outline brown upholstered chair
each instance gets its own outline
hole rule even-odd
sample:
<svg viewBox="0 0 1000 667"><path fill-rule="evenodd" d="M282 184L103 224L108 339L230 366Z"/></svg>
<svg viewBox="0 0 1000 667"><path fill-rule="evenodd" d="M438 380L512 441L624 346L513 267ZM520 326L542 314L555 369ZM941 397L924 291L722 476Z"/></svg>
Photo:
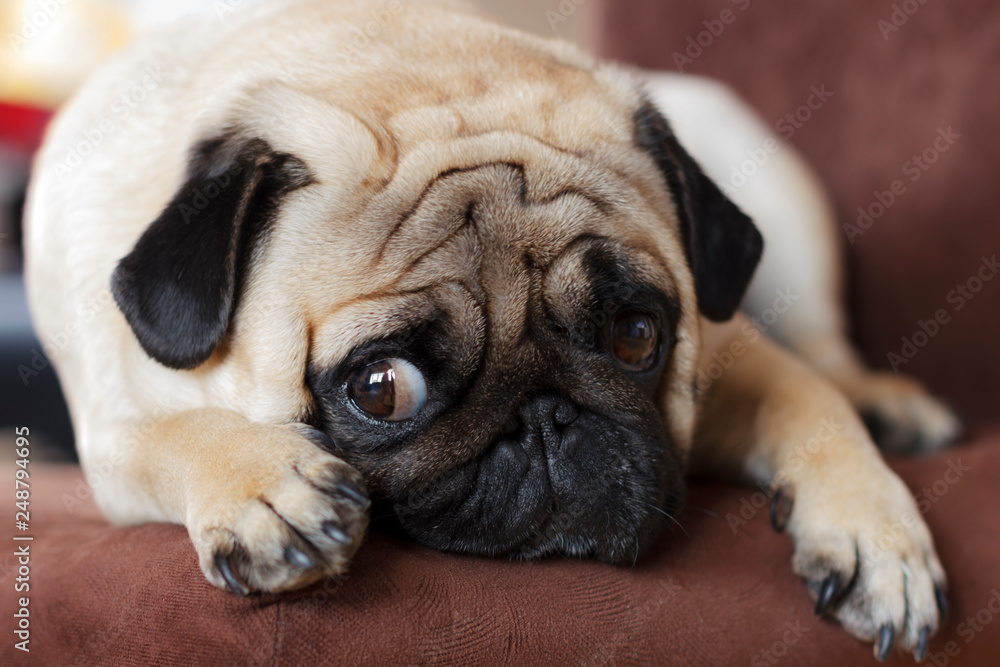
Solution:
<svg viewBox="0 0 1000 667"><path fill-rule="evenodd" d="M211 588L202 578L184 529L173 526L109 527L99 518L75 467L31 466L31 531L14 529L13 467L0 467L0 535L6 545L0 557L1 664L67 665L238 664L264 665L357 664L865 664L872 650L813 613L803 584L790 573L790 540L771 531L762 496L749 489L706 483L693 485L680 529L668 534L633 569L562 558L523 563L442 554L379 534L371 534L347 577L290 596L240 599ZM904 354L903 370L920 376L969 415L973 436L955 449L924 458L891 462L921 499L951 581L951 615L929 648L930 665L992 665L1000 662L1000 435L997 420L1000 314L1000 279L973 284L985 258L1000 252L1000 125L1000 7L991 2L824 2L721 0L682 3L653 0L607 0L599 10L602 53L648 67L675 69L675 56L708 29L704 46L677 60L687 71L709 74L727 81L776 124L798 110L813 85L824 85L835 95L796 127L791 139L824 176L845 224L858 224L859 207L873 218L862 235L846 242L857 338L872 364L889 367L889 353ZM30 534L30 655L13 649L18 573L13 534ZM902 348L939 309L945 309L950 319L908 358ZM950 127L960 136L925 169L911 161L933 147L939 131ZM891 205L873 206L897 179L906 187ZM912 658L897 653L890 660L904 665Z"/></svg>

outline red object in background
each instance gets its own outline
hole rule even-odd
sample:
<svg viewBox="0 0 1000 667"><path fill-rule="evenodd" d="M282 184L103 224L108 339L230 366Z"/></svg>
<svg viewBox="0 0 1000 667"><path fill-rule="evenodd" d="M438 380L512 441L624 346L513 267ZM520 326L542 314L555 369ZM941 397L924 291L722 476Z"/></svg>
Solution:
<svg viewBox="0 0 1000 667"><path fill-rule="evenodd" d="M27 153L33 152L40 144L46 126L52 115L50 111L24 106L7 104L0 102L0 145L11 147Z"/></svg>

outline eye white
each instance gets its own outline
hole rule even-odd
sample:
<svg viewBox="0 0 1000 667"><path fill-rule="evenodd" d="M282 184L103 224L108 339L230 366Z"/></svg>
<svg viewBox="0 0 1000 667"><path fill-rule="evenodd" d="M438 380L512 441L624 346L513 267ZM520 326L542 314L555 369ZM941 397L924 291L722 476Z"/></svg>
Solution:
<svg viewBox="0 0 1000 667"><path fill-rule="evenodd" d="M423 408L427 400L427 387L422 373L412 364L404 359L393 358L388 360L392 370L395 389L395 408L390 416L385 419L392 421L399 421L412 418Z"/></svg>

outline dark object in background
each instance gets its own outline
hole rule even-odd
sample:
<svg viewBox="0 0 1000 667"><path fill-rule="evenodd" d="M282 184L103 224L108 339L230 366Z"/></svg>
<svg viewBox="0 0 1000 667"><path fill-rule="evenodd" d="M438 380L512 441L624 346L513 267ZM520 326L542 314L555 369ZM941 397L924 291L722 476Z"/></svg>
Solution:
<svg viewBox="0 0 1000 667"><path fill-rule="evenodd" d="M23 265L23 256L22 247L23 239L22 220L29 166L29 156L8 150L0 142L0 274L20 273Z"/></svg>
<svg viewBox="0 0 1000 667"><path fill-rule="evenodd" d="M73 433L67 409L56 374L33 330L24 292L24 283L21 273L23 262L23 232L21 224L32 152L40 141L49 113L41 110L0 103L0 315L0 433L13 432L14 428L28 426L32 435L36 453L44 449L47 460L75 460Z"/></svg>
<svg viewBox="0 0 1000 667"><path fill-rule="evenodd" d="M44 354L42 345L34 334L25 298L23 278L19 273L0 274L0 311L3 315L0 325L0 431L7 431L18 427L29 426L34 441L44 445L47 460L75 461L74 439L69 415L54 368Z"/></svg>
<svg viewBox="0 0 1000 667"><path fill-rule="evenodd" d="M23 256L20 251L22 240L21 220L32 154L41 141L50 113L43 110L0 102L0 272L20 271Z"/></svg>

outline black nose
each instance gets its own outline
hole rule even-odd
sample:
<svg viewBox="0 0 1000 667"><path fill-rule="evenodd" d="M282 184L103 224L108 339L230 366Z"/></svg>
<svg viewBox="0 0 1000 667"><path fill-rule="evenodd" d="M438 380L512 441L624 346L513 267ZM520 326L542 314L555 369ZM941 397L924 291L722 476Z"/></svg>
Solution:
<svg viewBox="0 0 1000 667"><path fill-rule="evenodd" d="M565 427L573 423L579 416L579 411L574 403L565 398L547 395L541 395L529 400L520 410L524 425L529 427L540 428L551 426Z"/></svg>
<svg viewBox="0 0 1000 667"><path fill-rule="evenodd" d="M569 434L576 429L570 428L580 416L579 410L573 402L565 398L549 395L540 395L531 399L520 408L521 424L521 436L539 440L550 458L554 455L565 456L571 452L564 451L579 439L579 434L574 437Z"/></svg>

